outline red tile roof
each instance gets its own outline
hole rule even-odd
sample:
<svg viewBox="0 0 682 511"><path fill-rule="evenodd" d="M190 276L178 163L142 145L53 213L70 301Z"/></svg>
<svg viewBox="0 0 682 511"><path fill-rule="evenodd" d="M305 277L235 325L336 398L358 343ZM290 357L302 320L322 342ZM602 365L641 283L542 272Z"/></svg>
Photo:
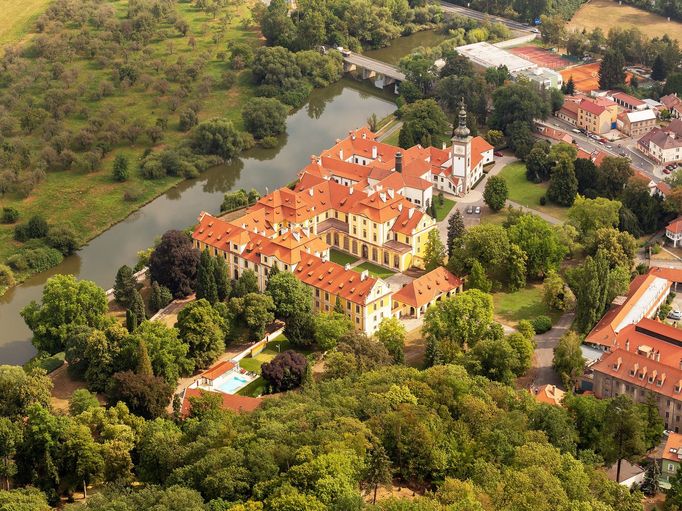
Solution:
<svg viewBox="0 0 682 511"><path fill-rule="evenodd" d="M623 92L617 92L610 95L615 99L617 99L627 104L635 107L640 106L646 105L645 102L635 97Z"/></svg>
<svg viewBox="0 0 682 511"><path fill-rule="evenodd" d="M682 434L670 432L667 439L661 455L663 459L679 463L682 463Z"/></svg>
<svg viewBox="0 0 682 511"><path fill-rule="evenodd" d="M565 392L554 385L550 384L546 384L536 388L533 395L538 402L556 406L560 406L565 396Z"/></svg>
<svg viewBox="0 0 682 511"><path fill-rule="evenodd" d="M682 217L679 217L673 221L666 226L666 230L676 234L682 233Z"/></svg>
<svg viewBox="0 0 682 511"><path fill-rule="evenodd" d="M359 304L364 305L374 300L371 294L378 282L377 279L369 276L362 280L361 274L353 270L347 270L342 266L330 261L324 261L318 257L308 254L304 254L294 273L299 280L311 286L341 297L348 301Z"/></svg>
<svg viewBox="0 0 682 511"><path fill-rule="evenodd" d="M244 396L228 394L220 392L214 392L196 388L187 388L184 393L181 409L181 417L187 417L191 411L191 405L190 398L196 398L200 397L205 393L219 395L222 399L221 407L225 410L231 410L239 413L244 412L251 412L259 407L263 403L260 399Z"/></svg>
<svg viewBox="0 0 682 511"><path fill-rule="evenodd" d="M678 283L682 282L682 269L678 268L672 268L655 266L657 267L651 267L648 273L651 275L657 276L668 280L672 282Z"/></svg>
<svg viewBox="0 0 682 511"><path fill-rule="evenodd" d="M462 285L462 280L451 273L443 267L439 267L434 270L416 279L393 294L393 300L418 308L431 302L443 294L458 288Z"/></svg>
<svg viewBox="0 0 682 511"><path fill-rule="evenodd" d="M598 104L592 100L584 99L579 106L580 109L597 116L599 116L607 109L603 106Z"/></svg>

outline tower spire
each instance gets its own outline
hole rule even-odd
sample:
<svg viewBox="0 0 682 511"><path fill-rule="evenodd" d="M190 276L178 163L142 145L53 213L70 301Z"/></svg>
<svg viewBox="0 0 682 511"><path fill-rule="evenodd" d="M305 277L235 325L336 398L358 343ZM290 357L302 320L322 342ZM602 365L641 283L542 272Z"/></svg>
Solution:
<svg viewBox="0 0 682 511"><path fill-rule="evenodd" d="M454 130L453 135L455 138L463 140L470 136L470 131L467 126L467 114L465 104L463 96L460 101L460 108L458 116L458 127Z"/></svg>

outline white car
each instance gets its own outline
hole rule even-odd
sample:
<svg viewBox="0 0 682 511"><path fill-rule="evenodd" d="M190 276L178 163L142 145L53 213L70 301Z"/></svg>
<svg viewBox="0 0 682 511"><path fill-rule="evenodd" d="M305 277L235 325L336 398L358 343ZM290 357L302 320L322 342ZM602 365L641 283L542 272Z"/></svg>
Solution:
<svg viewBox="0 0 682 511"><path fill-rule="evenodd" d="M536 28L532 28L530 31L535 34L540 34L540 30Z"/></svg>

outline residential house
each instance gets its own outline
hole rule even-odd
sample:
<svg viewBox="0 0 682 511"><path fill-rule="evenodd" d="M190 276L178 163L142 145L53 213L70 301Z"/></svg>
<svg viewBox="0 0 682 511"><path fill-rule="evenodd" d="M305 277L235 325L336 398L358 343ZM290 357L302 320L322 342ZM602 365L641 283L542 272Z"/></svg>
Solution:
<svg viewBox="0 0 682 511"><path fill-rule="evenodd" d="M637 111L623 112L618 115L617 124L618 130L628 136L635 138L640 138L655 127L657 118L655 112L652 110L647 109Z"/></svg>
<svg viewBox="0 0 682 511"><path fill-rule="evenodd" d="M572 100L566 99L563 104L560 110L556 112L556 116L561 119L575 126L579 125L578 124L579 104L580 103Z"/></svg>
<svg viewBox="0 0 682 511"><path fill-rule="evenodd" d="M540 90L553 88L557 89L561 89L563 82L562 76L559 72L543 67L536 67L519 71L514 75L517 79L521 77L531 82Z"/></svg>
<svg viewBox="0 0 682 511"><path fill-rule="evenodd" d="M618 91L611 91L605 96L609 99L613 101L621 107L626 110L635 111L640 111L648 109L648 105L645 101L630 95L624 92Z"/></svg>
<svg viewBox="0 0 682 511"><path fill-rule="evenodd" d="M679 119L682 115L682 100L677 95L677 93L673 93L660 98L660 103L668 110L670 114L673 119Z"/></svg>
<svg viewBox="0 0 682 511"><path fill-rule="evenodd" d="M551 127L540 124L538 124L537 127L539 135L551 141L562 142L570 144L574 144L574 137L564 131L559 130Z"/></svg>
<svg viewBox="0 0 682 511"><path fill-rule="evenodd" d="M612 130L615 126L617 114L617 107L616 103L603 98L589 99L585 98L578 104L578 111L577 126L595 134L605 134Z"/></svg>
<svg viewBox="0 0 682 511"><path fill-rule="evenodd" d="M666 128L655 127L639 139L636 146L638 150L655 160L660 164L682 161L682 119L674 119Z"/></svg>
<svg viewBox="0 0 682 511"><path fill-rule="evenodd" d="M640 485L643 483L645 475L645 470L641 466L631 463L627 460L623 459L620 463L620 474L618 474L618 463L615 463L607 468L607 477L612 481L618 482L619 484L628 488L632 488L633 485Z"/></svg>
<svg viewBox="0 0 682 511"><path fill-rule="evenodd" d="M678 247L677 246L678 241L682 240L682 215L671 222L666 226L666 237L672 241L674 247Z"/></svg>
<svg viewBox="0 0 682 511"><path fill-rule="evenodd" d="M546 384L541 386L531 388L530 392L536 400L540 403L556 406L561 406L566 393L555 385L550 384Z"/></svg>
<svg viewBox="0 0 682 511"><path fill-rule="evenodd" d="M662 489L670 489L671 483L675 478L679 472L682 461L682 434L670 432L665 443L661 456L661 472L659 478L659 484Z"/></svg>
<svg viewBox="0 0 682 511"><path fill-rule="evenodd" d="M441 266L430 272L412 281L393 294L393 314L397 317L409 317L420 318L430 306L463 290L463 281Z"/></svg>

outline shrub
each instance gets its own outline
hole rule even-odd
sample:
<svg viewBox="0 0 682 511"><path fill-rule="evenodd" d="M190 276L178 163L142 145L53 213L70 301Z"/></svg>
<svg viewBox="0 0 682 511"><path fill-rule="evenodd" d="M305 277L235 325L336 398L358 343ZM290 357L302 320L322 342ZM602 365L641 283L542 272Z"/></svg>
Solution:
<svg viewBox="0 0 682 511"><path fill-rule="evenodd" d="M546 196L541 196L539 200L540 205L545 206L547 201Z"/></svg>
<svg viewBox="0 0 682 511"><path fill-rule="evenodd" d="M305 375L308 362L305 356L292 350L288 350L278 354L270 363L264 363L261 367L261 374L267 384L267 388L269 392L279 392L289 390L298 387L302 382Z"/></svg>
<svg viewBox="0 0 682 511"><path fill-rule="evenodd" d="M25 249L19 253L12 256L7 260L8 265L17 271L24 272L30 270L34 272L40 272L45 271L59 264L63 259L62 253L54 248L44 247L39 248Z"/></svg>
<svg viewBox="0 0 682 511"><path fill-rule="evenodd" d="M552 321L549 317L544 315L540 315L535 318L531 321L532 326L536 333L536 334L540 334L544 333L548 331L552 328Z"/></svg>
<svg viewBox="0 0 682 511"><path fill-rule="evenodd" d="M114 161L113 166L112 172L113 178L117 181L122 182L127 180L129 176L128 159L122 154L117 154Z"/></svg>
<svg viewBox="0 0 682 511"><path fill-rule="evenodd" d="M79 246L78 236L72 227L67 224L58 226L54 226L49 229L46 241L49 246L60 251L64 256L71 255Z"/></svg>
<svg viewBox="0 0 682 511"><path fill-rule="evenodd" d="M188 108L180 112L179 119L179 129L182 131L187 131L194 127L198 122L198 117L196 111L190 108Z"/></svg>
<svg viewBox="0 0 682 511"><path fill-rule="evenodd" d="M19 224L15 226L14 231L14 240L22 242L29 240L30 238L29 230L28 225L24 223L25 224Z"/></svg>
<svg viewBox="0 0 682 511"><path fill-rule="evenodd" d="M28 229L28 233L30 238L42 238L47 236L49 228L46 220L42 216L38 215L33 215L29 220L27 225Z"/></svg>
<svg viewBox="0 0 682 511"><path fill-rule="evenodd" d="M278 143L278 139L276 137L272 136L267 136L262 139L260 143L261 147L265 148L267 149L276 147Z"/></svg>
<svg viewBox="0 0 682 511"><path fill-rule="evenodd" d="M14 275L10 267L4 264L0 264L0 288L6 287L11 287L15 285L15 280Z"/></svg>
<svg viewBox="0 0 682 511"><path fill-rule="evenodd" d="M129 188L124 191L123 196L124 201L129 202L134 202L138 200L139 200L142 195L142 193L138 190L134 188Z"/></svg>
<svg viewBox="0 0 682 511"><path fill-rule="evenodd" d="M232 88L236 82L236 72L228 71L222 74L220 84L223 89L228 90Z"/></svg>
<svg viewBox="0 0 682 511"><path fill-rule="evenodd" d="M246 130L258 138L262 138L277 135L285 131L288 108L276 98L271 98L261 97L250 100L242 109L242 117Z"/></svg>
<svg viewBox="0 0 682 511"><path fill-rule="evenodd" d="M2 223L7 224L12 224L16 222L19 218L19 212L16 208L12 207L4 207L2 211Z"/></svg>

